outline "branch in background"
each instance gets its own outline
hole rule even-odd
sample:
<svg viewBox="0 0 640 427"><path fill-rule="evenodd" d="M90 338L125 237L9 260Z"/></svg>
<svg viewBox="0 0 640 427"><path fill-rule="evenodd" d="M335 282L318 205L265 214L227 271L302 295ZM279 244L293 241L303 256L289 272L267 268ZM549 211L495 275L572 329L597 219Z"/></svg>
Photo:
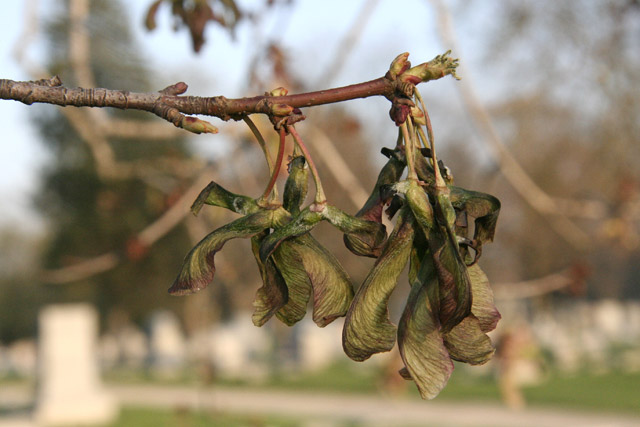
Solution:
<svg viewBox="0 0 640 427"><path fill-rule="evenodd" d="M355 207L359 209L365 202L369 196L368 191L364 187L359 177L355 175L344 160L343 156L324 130L318 126L311 124L309 128L310 138L322 145L322 150L317 150L316 156L322 160L326 168L333 177L336 183L341 186L344 192ZM331 62L322 76L319 86L330 85L346 64L347 59L363 33L365 28L379 3L379 0L367 0L363 4L358 14L354 20L348 32L338 45L338 49Z"/></svg>
<svg viewBox="0 0 640 427"><path fill-rule="evenodd" d="M588 269L584 265L577 264L569 268L537 279L513 283L506 283L493 285L494 295L497 300L515 300L539 297L558 291L565 290L574 295L579 295L583 294L586 288L585 280L589 273Z"/></svg>
<svg viewBox="0 0 640 427"><path fill-rule="evenodd" d="M582 252L588 249L590 243L588 235L564 214L556 201L537 185L508 150L497 131L487 110L479 101L469 80L468 72L464 72L466 77L461 83L459 87L464 105L476 126L484 135L484 140L489 147L504 177L525 201L537 212L547 219L553 230L568 243L577 250ZM436 7L440 35L445 45L449 46L458 53L459 51L451 20L450 12L442 0L433 0Z"/></svg>
<svg viewBox="0 0 640 427"><path fill-rule="evenodd" d="M100 132L104 134L108 137L121 138L143 138L153 140L173 139L185 135L177 128L167 127L165 123L158 120L150 121L126 120L109 117L108 122L98 124L101 128Z"/></svg>
<svg viewBox="0 0 640 427"><path fill-rule="evenodd" d="M368 0L363 3L359 12L353 22L351 27L346 35L338 45L338 50L334 56L333 60L322 75L320 86L324 86L331 83L343 68L346 63L350 53L360 38L365 28L379 3L379 0Z"/></svg>
<svg viewBox="0 0 640 427"><path fill-rule="evenodd" d="M307 127L309 138L322 145L322 149L316 150L314 155L318 158L322 160L326 170L332 175L335 180L341 187L356 208L359 209L366 201L369 196L369 194L362 184L360 180L353 172L324 130L317 126L308 124Z"/></svg>
<svg viewBox="0 0 640 427"><path fill-rule="evenodd" d="M157 241L178 225L190 212L189 207L202 189L207 185L215 168L211 166L202 171L199 176L174 204L155 221L146 227L127 243L126 256L131 257L139 256L144 253ZM116 251L112 251L60 269L44 271L41 274L41 278L44 282L54 284L62 284L82 280L97 274L105 272L114 268L127 258Z"/></svg>
<svg viewBox="0 0 640 427"><path fill-rule="evenodd" d="M102 255L60 269L44 271L40 273L40 278L44 283L61 284L82 280L100 273L108 271L116 267L122 260L121 256L113 252L109 252Z"/></svg>
<svg viewBox="0 0 640 427"><path fill-rule="evenodd" d="M67 117L81 137L88 145L96 162L97 174L102 178L114 178L118 176L129 175L122 167L118 167L114 152L105 135L102 131L106 126L95 126L95 124L108 124L108 115L104 110L98 109L74 110L67 113ZM91 68L91 53L89 36L86 26L89 14L89 4L87 0L72 0L69 4L69 16L70 24L68 29L69 51L69 60L72 71L79 86L92 87L96 86L94 74Z"/></svg>
<svg viewBox="0 0 640 427"><path fill-rule="evenodd" d="M38 64L29 61L26 55L29 46L36 37L39 32L39 21L37 11L37 0L28 0L24 2L24 20L22 28L22 32L16 40L12 50L12 55L18 64L20 64L25 71L34 78L42 78L48 75Z"/></svg>

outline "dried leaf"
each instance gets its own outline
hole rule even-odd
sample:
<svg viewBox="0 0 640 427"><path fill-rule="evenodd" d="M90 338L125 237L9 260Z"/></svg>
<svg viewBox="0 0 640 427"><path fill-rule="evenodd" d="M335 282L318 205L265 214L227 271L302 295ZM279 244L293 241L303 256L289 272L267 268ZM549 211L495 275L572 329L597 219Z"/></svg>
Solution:
<svg viewBox="0 0 640 427"><path fill-rule="evenodd" d="M377 261L365 280L358 290L346 316L343 332L343 349L350 358L357 361L365 360L375 353L388 351L394 346L396 327L389 321L388 312L388 300L397 283L398 278L405 266L409 257L412 245L414 228L413 216L407 209L403 209L396 223L393 231L387 240Z"/></svg>
<svg viewBox="0 0 640 427"><path fill-rule="evenodd" d="M351 216L333 206L327 205L322 213L323 217L345 234L345 242L350 250L357 255L373 257L379 256L382 246L386 239L386 227L381 223Z"/></svg>
<svg viewBox="0 0 640 427"><path fill-rule="evenodd" d="M225 189L218 184L212 181L200 193L191 206L191 211L194 215L198 214L204 204L225 208L237 213L245 215L253 213L260 209L256 202L249 197L233 193Z"/></svg>
<svg viewBox="0 0 640 427"><path fill-rule="evenodd" d="M418 177L424 184L428 188L435 186L435 177L433 165L430 159L432 150L424 148L417 151L414 158L415 162L415 167ZM438 163L440 174L448 185L452 184L453 179L450 175L448 170L440 160Z"/></svg>
<svg viewBox="0 0 640 427"><path fill-rule="evenodd" d="M408 181L405 194L409 205L428 242L439 283L439 301L438 314L443 332L448 332L471 313L471 285L466 265L459 250L456 236L453 230L453 226L456 217L454 209L448 201L447 195L442 192L435 195L435 208L432 209L427 196L420 186L414 181ZM438 216L438 221L433 217Z"/></svg>
<svg viewBox="0 0 640 427"><path fill-rule="evenodd" d="M214 257L227 241L236 238L248 238L270 227L273 219L273 211L262 210L253 214L242 217L212 232L199 242L185 257L180 273L169 290L171 295L184 295L193 293L205 288L213 279L215 272Z"/></svg>
<svg viewBox="0 0 640 427"><path fill-rule="evenodd" d="M427 186L432 186L435 184L435 180L434 171L430 161L422 155L415 155L414 158L414 166L419 179Z"/></svg>
<svg viewBox="0 0 640 427"><path fill-rule="evenodd" d="M263 283L263 286L258 289L253 304L255 308L252 319L255 326L262 326L281 308L288 302L288 290L284 279L276 267L274 262L270 257L264 264L259 257L259 247L262 240L269 232L265 230L259 234L252 237L251 242L252 251L256 260Z"/></svg>
<svg viewBox="0 0 640 427"><path fill-rule="evenodd" d="M467 267L471 281L471 286L473 298L472 303L471 312L479 320L480 329L484 332L489 332L495 329L501 316L498 310L494 304L493 292L490 286L488 278L477 264Z"/></svg>
<svg viewBox="0 0 640 427"><path fill-rule="evenodd" d="M436 176L436 184L433 188L433 197L435 201L434 211L437 222L441 225L440 230L444 231L443 245L438 253L432 248L434 255L434 263L440 279L440 286L439 290L440 300L439 314L443 333L448 332L470 314L472 301L471 288L471 282L466 264L458 243L458 239L454 231L457 215L449 197L450 193L449 187L441 180L441 176Z"/></svg>
<svg viewBox="0 0 640 427"><path fill-rule="evenodd" d="M432 262L427 258L421 265L419 278L414 282L403 313L398 326L398 344L401 356L407 369L400 373L406 379L412 379L416 384L423 399L431 399L437 396L447 383L454 367L440 333L440 327L436 311L429 298L428 292L437 292L438 280Z"/></svg>
<svg viewBox="0 0 640 427"><path fill-rule="evenodd" d="M408 273L409 283L411 284L420 280L418 276L423 260L427 259L432 262L428 244L423 232L421 231L420 227L416 227L414 234L414 239L411 251L410 260L410 265Z"/></svg>
<svg viewBox="0 0 640 427"><path fill-rule="evenodd" d="M501 205L500 201L494 196L484 193L462 189L461 187L450 186L451 195L450 193L451 202L454 208L465 211L467 214L475 218L475 226L474 239L480 248L485 241L493 241L498 217Z"/></svg>
<svg viewBox="0 0 640 427"><path fill-rule="evenodd" d="M266 237L263 241L260 248L260 256L263 262L267 259L284 240L288 238L299 236L308 232L320 222L323 218L322 213L312 211L308 208L304 208L300 213L287 223L275 229L273 233Z"/></svg>
<svg viewBox="0 0 640 427"><path fill-rule="evenodd" d="M288 301L283 307L279 309L276 315L286 325L291 326L299 321L305 316L308 303L312 290L311 282L303 264L302 259L296 247L291 239L285 241L276 249L271 257L266 262L273 261L282 275L288 291Z"/></svg>
<svg viewBox="0 0 640 427"><path fill-rule="evenodd" d="M452 242L450 238L438 227L439 232L433 232L429 238L429 245L439 281L439 317L443 333L448 332L470 314L472 301L471 290L471 282L466 265L461 256L456 242Z"/></svg>
<svg viewBox="0 0 640 427"><path fill-rule="evenodd" d="M404 161L393 151L387 150L391 153L388 161L379 173L376 183L369 197L361 209L356 213L355 217L382 224L382 213L385 205L388 201L389 197L383 190L386 186L395 184L401 177L405 167ZM364 242L361 236L350 234L345 234L344 238L344 242L348 249L357 255L363 256L376 257L380 255L380 248L386 237L386 229L382 228L384 235L381 241L375 239Z"/></svg>
<svg viewBox="0 0 640 427"><path fill-rule="evenodd" d="M483 364L490 360L495 351L489 338L482 330L478 320L472 313L456 326L449 332L443 335L444 342L452 359L474 365Z"/></svg>
<svg viewBox="0 0 640 427"><path fill-rule="evenodd" d="M382 211L384 206L388 199L382 190L386 186L392 185L399 181L405 169L404 157L397 151L390 151L386 151L389 155L389 159L380 171L375 185L369 197L361 209L354 216L372 221L381 222L382 218Z"/></svg>
<svg viewBox="0 0 640 427"><path fill-rule="evenodd" d="M293 215L300 213L300 207L303 203L307 195L308 187L308 181L309 169L306 164L305 156L298 156L293 158L289 164L289 175L285 184L283 199L283 207Z"/></svg>
<svg viewBox="0 0 640 427"><path fill-rule="evenodd" d="M294 218L287 213L272 224L276 231L264 238L260 246L260 257L262 261L273 260L278 270L282 275L288 289L289 301L277 313L277 317L286 324L292 325L304 317L309 296L312 290L314 297L314 322L322 327L345 314L353 296L353 290L348 276L337 260L327 251L308 233L323 217L322 213L312 212L307 208Z"/></svg>
<svg viewBox="0 0 640 427"><path fill-rule="evenodd" d="M305 309L308 295L303 292L313 289L313 321L322 328L337 318L345 315L353 298L353 289L349 278L346 272L335 257L323 247L309 234L304 234L284 241L273 254L276 264L282 273L289 288L290 302L293 297L294 291L292 290L293 280L301 282L294 289L299 289L300 295L294 297L300 306L303 300Z"/></svg>

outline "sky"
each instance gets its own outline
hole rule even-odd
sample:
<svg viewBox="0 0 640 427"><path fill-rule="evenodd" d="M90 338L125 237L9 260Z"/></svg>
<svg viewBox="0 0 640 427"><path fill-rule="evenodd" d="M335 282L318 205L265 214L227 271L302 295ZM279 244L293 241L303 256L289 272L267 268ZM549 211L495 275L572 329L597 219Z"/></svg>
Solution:
<svg viewBox="0 0 640 427"><path fill-rule="evenodd" d="M207 96L224 94L227 98L247 95L241 78L247 75L247 58L263 45L261 38L266 36L280 40L286 48L294 70L311 82L320 82L327 66L333 58L332 53L347 32L366 0L348 2L333 0L320 2L298 1L293 8L271 15L255 31L248 24L240 25L235 42L225 32L210 25L206 33L208 41L199 55L193 54L187 31L173 32L167 7L158 14L158 27L153 33L146 32L142 24L150 0L128 2L136 39L145 51L162 87L184 79L190 86L188 93ZM403 2L404 10L398 10L398 2L383 0L378 4L350 58L331 84L336 87L382 76L396 54L409 51L415 64L430 59L443 51L433 29L433 18L427 2L415 0ZM39 174L47 165L47 154L29 122L33 119L28 106L12 101L0 101L0 125L3 137L0 146L0 198L5 206L0 212L0 227L18 225L30 228L42 226L30 203L39 184ZM25 6L30 2L7 2L3 7L4 24L0 28L0 78L23 80L29 78L11 54L21 33ZM205 155L213 155L229 143L222 131L219 135L195 136L195 145ZM388 107L385 99L353 101L350 106L372 114L386 114ZM27 55L33 61L42 63L43 40L39 39L30 45ZM50 13L55 0L40 0L37 4L42 16ZM461 42L473 50L473 39L463 33ZM253 8L266 2L246 0L238 3ZM442 88L452 87L452 82L443 82ZM222 123L214 121L216 127Z"/></svg>

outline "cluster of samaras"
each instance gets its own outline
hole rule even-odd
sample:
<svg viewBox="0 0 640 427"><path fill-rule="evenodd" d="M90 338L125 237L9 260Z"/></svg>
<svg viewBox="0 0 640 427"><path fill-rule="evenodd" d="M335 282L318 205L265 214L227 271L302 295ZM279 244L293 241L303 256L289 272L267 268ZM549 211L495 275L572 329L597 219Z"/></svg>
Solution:
<svg viewBox="0 0 640 427"><path fill-rule="evenodd" d="M234 194L212 182L198 197L192 208L196 214L204 204L227 208L243 216L212 232L193 248L186 257L181 271L169 292L176 295L192 293L205 287L212 281L215 271L214 256L229 239L249 237L263 283L255 295L253 321L259 327L274 315L289 326L304 318L309 300L313 296L313 320L321 327L344 315L343 349L352 360L362 361L377 353L391 350L396 340L405 366L399 374L416 382L423 398L435 397L446 384L453 370L453 360L479 365L489 360L495 349L486 333L495 328L500 316L494 305L489 282L477 263L484 243L493 239L500 206L496 197L454 186L448 169L437 160L428 116L419 92L409 90L405 99L393 100L392 116L400 128L396 149L383 149L382 153L389 159L380 172L375 187L362 209L352 216L318 198L307 207L302 207L307 194L310 160L296 150L289 164L289 173L281 203ZM311 230L324 219L344 233L344 244L356 255L376 258L374 265L355 293L350 279L336 258L312 236ZM398 326L389 321L388 300L407 264L411 290ZM383 212L396 223L388 236L382 220ZM475 219L473 237L468 236L469 217ZM410 96L421 102L422 108L416 107ZM396 73L404 71L394 62ZM421 127L426 126L428 139Z"/></svg>

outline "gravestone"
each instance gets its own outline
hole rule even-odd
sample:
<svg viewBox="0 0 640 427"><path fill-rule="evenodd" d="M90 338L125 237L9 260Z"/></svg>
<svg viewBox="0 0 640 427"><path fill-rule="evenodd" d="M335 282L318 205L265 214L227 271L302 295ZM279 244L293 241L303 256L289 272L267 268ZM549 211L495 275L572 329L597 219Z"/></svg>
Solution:
<svg viewBox="0 0 640 427"><path fill-rule="evenodd" d="M336 321L323 328L318 328L309 318L305 318L297 325L299 335L300 369L304 371L317 371L327 367L332 363L342 358L343 353L342 344L342 322Z"/></svg>
<svg viewBox="0 0 640 427"><path fill-rule="evenodd" d="M13 375L24 378L34 378L36 370L36 344L34 339L23 339L14 342L7 348L5 357L10 371Z"/></svg>
<svg viewBox="0 0 640 427"><path fill-rule="evenodd" d="M240 312L230 322L217 325L211 328L210 343L211 362L219 375L223 377L256 380L263 380L268 374L268 356L272 343L265 329L256 328L252 322L250 313Z"/></svg>
<svg viewBox="0 0 640 427"><path fill-rule="evenodd" d="M35 412L36 421L41 425L74 425L103 424L113 421L117 415L117 407L114 400L108 396L102 388L98 369L97 346L98 324L97 314L91 306L84 304L70 304L50 306L42 310L39 316L37 397Z"/></svg>
<svg viewBox="0 0 640 427"><path fill-rule="evenodd" d="M172 313L168 311L158 311L151 316L150 323L150 339L149 343L150 349L150 358L152 370L155 374L164 377L173 377L179 375L185 364L186 358L186 342L177 317Z"/></svg>

